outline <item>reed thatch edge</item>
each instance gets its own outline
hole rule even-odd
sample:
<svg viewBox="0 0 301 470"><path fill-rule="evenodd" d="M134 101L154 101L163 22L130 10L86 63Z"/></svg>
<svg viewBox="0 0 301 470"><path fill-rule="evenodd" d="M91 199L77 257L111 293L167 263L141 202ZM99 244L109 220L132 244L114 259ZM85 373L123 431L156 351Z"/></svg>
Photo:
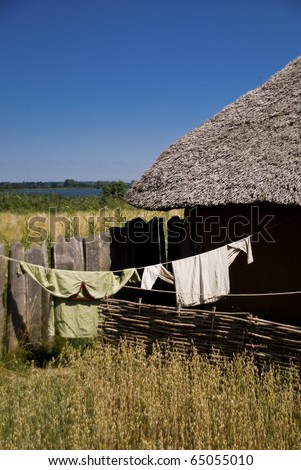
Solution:
<svg viewBox="0 0 301 470"><path fill-rule="evenodd" d="M191 131L168 148L164 150L151 168L147 170L126 194L125 200L135 206L153 210L187 207L198 205L245 204L257 202L268 202L282 204L294 204L301 205L301 56L274 75L264 84L239 98L205 123Z"/></svg>

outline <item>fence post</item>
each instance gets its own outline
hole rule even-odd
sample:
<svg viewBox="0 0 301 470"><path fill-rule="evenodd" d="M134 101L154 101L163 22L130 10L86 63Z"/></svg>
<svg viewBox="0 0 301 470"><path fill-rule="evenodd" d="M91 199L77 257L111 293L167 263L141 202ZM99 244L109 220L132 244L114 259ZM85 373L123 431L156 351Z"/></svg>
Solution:
<svg viewBox="0 0 301 470"><path fill-rule="evenodd" d="M42 288L31 277L26 274L25 276L26 282L26 325L28 333L28 338L31 343L36 343L41 342L42 336ZM25 252L25 261L30 263L43 266L44 262L44 255L42 249L38 246L34 246Z"/></svg>
<svg viewBox="0 0 301 470"><path fill-rule="evenodd" d="M73 270L84 271L84 265L83 246L82 239L71 238L70 241L66 241L64 236L58 236L57 240L52 249L52 267L60 269Z"/></svg>
<svg viewBox="0 0 301 470"><path fill-rule="evenodd" d="M4 260L1 255L4 255L4 249L3 245L0 245L0 358L2 357L4 345L3 343L4 339L4 297L5 283L4 264Z"/></svg>
<svg viewBox="0 0 301 470"><path fill-rule="evenodd" d="M109 233L102 232L98 235L88 237L83 240L84 244L85 270L88 271L109 271L111 266L110 247L111 242L111 238Z"/></svg>
<svg viewBox="0 0 301 470"><path fill-rule="evenodd" d="M18 276L16 269L18 262L9 260L8 269L8 291L7 314L8 351L15 349L18 345L18 341L27 340L28 338L28 332L26 326L26 307L25 284L25 275ZM24 261L24 248L21 242L14 241L10 248L10 257L16 260Z"/></svg>
<svg viewBox="0 0 301 470"><path fill-rule="evenodd" d="M42 294L41 298L42 310L41 323L42 321L41 329L41 333L42 339L47 341L49 340L48 327L49 320L50 314L50 294L42 288ZM48 249L46 241L44 241L41 246L42 254L43 258L42 265L47 268L49 266L48 259Z"/></svg>

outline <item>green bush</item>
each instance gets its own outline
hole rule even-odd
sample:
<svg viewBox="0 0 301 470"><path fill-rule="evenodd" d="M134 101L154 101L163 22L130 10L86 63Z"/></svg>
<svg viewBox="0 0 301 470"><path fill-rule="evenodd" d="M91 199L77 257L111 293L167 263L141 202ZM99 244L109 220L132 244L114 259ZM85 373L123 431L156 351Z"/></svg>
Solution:
<svg viewBox="0 0 301 470"><path fill-rule="evenodd" d="M126 185L124 182L120 181L107 181L105 182L100 182L99 186L101 190L101 196L100 196L102 200L118 199L122 199L126 191Z"/></svg>

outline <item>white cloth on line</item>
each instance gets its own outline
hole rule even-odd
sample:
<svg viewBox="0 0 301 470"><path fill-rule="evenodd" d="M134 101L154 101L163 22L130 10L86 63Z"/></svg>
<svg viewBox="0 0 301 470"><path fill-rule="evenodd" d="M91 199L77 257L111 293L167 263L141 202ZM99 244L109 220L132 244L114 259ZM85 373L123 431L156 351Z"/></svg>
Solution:
<svg viewBox="0 0 301 470"><path fill-rule="evenodd" d="M153 286L158 278L158 277L167 282L171 284L174 284L174 275L167 270L162 264L156 264L158 265L149 266L145 268L143 272L141 284L141 288L149 290L152 289Z"/></svg>
<svg viewBox="0 0 301 470"><path fill-rule="evenodd" d="M202 254L171 262L174 271L177 302L184 306L189 306L209 303L217 301L221 297L230 293L229 265L233 262L240 251L244 251L247 255L248 263L252 263L253 259L250 237L249 237Z"/></svg>
<svg viewBox="0 0 301 470"><path fill-rule="evenodd" d="M250 264L254 261L253 256L251 244L251 237L249 236L245 238L227 245L228 249L228 253L229 265L230 266L235 259L241 250L247 254L247 263Z"/></svg>

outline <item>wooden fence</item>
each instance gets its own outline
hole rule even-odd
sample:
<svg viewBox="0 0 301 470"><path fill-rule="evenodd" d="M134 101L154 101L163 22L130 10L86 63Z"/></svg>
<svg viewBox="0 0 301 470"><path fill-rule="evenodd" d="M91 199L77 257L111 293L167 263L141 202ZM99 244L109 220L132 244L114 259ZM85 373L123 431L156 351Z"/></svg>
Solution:
<svg viewBox="0 0 301 470"><path fill-rule="evenodd" d="M181 351L191 351L193 346L200 353L210 355L217 353L231 357L235 354L244 352L251 353L260 363L267 362L272 362L282 366L287 366L292 363L300 368L301 362L301 328L260 319L249 314L241 312L235 313L219 312L184 308L180 310L173 307L149 305L137 302L132 302L114 299L108 299L100 304L100 333L106 341L117 343L121 338L126 338L129 343L142 342L150 352L153 343L169 344Z"/></svg>
<svg viewBox="0 0 301 470"><path fill-rule="evenodd" d="M17 262L0 257L0 354L5 349L12 350L21 342L39 343L47 338L48 323L49 317L50 295L38 285L31 277L26 274L19 276L17 272ZM20 241L13 242L9 250L8 257L14 260L24 261L42 266L70 270L85 270L94 271L109 270L111 264L110 257L111 239L107 234L103 233L98 236L81 239L72 238L67 242L63 236L59 236L53 247L49 248L46 243L32 247L26 250ZM0 245L0 254L4 254L4 248Z"/></svg>
<svg viewBox="0 0 301 470"><path fill-rule="evenodd" d="M163 222L161 218L155 218L148 222L139 218L126 223L124 227L112 227L109 232L105 232L85 238L75 237L68 239L60 235L51 247L45 242L25 249L22 243L18 241L13 242L9 248L9 252L5 253L4 247L0 245L0 254L7 254L9 258L52 268L83 271L97 271L120 270L125 268L158 263L165 260L165 238L163 228ZM21 342L39 343L47 338L50 302L50 295L26 274L21 276L17 274L17 262L0 257L0 356L4 349L12 350Z"/></svg>

